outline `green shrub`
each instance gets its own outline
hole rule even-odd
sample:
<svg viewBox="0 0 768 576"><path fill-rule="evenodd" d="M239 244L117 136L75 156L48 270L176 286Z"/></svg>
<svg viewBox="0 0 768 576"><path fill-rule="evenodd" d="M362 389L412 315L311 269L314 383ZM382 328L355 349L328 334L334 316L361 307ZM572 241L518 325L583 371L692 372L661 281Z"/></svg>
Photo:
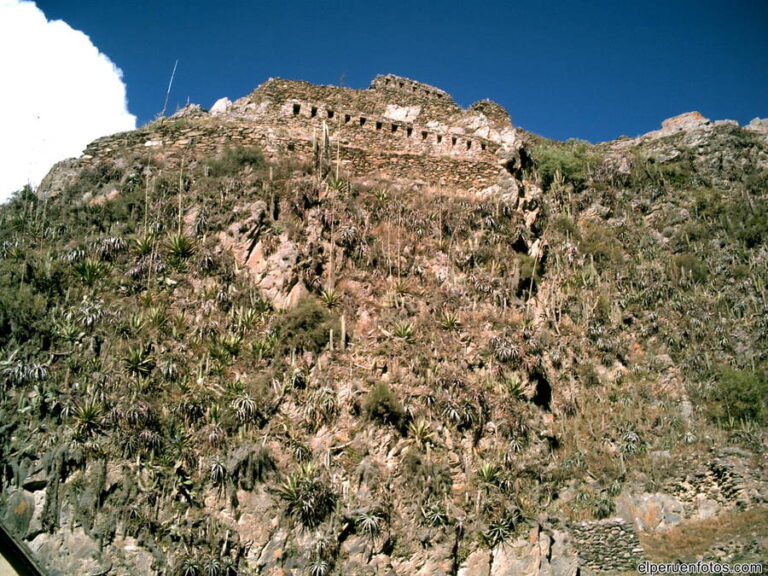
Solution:
<svg viewBox="0 0 768 576"><path fill-rule="evenodd" d="M615 231L602 223L595 221L588 221L583 227L580 235L579 246L582 253L593 258L596 264L608 266L612 264L617 264L623 262L623 253L621 243L617 237Z"/></svg>
<svg viewBox="0 0 768 576"><path fill-rule="evenodd" d="M533 150L533 159L543 187L547 188L554 182L558 172L563 178L564 182L573 185L577 190L583 188L589 175L590 167L596 165L596 158L590 149L591 145L587 142L580 140L573 139L563 143L547 143L536 146Z"/></svg>
<svg viewBox="0 0 768 576"><path fill-rule="evenodd" d="M566 237L572 237L577 235L577 225L573 218L569 215L561 214L556 217L553 221L553 229L560 234Z"/></svg>
<svg viewBox="0 0 768 576"><path fill-rule="evenodd" d="M10 342L22 343L30 341L36 335L41 335L48 332L51 328L46 318L48 302L44 296L35 292L28 284L22 284L15 286L9 286L0 281L0 348L5 346Z"/></svg>
<svg viewBox="0 0 768 576"><path fill-rule="evenodd" d="M407 450L403 455L400 466L402 475L412 494L416 494L427 501L431 499L441 499L450 491L452 484L452 478L450 466L438 459L433 458L419 450Z"/></svg>
<svg viewBox="0 0 768 576"><path fill-rule="evenodd" d="M525 254L517 254L516 256L519 266L520 271L518 280L517 295L522 296L530 292L535 293L537 287L539 282L542 271L541 262Z"/></svg>
<svg viewBox="0 0 768 576"><path fill-rule="evenodd" d="M323 349L329 342L330 330L333 329L335 334L340 334L340 329L336 320L318 300L310 296L306 296L300 300L296 307L286 312L280 329L285 353L291 350L317 352Z"/></svg>
<svg viewBox="0 0 768 576"><path fill-rule="evenodd" d="M266 164L262 153L257 147L238 147L228 149L218 158L208 162L209 171L209 175L215 177L229 176L237 173L247 166L249 166L256 170L263 168Z"/></svg>
<svg viewBox="0 0 768 576"><path fill-rule="evenodd" d="M392 425L399 429L403 427L405 423L405 412L401 403L395 396L389 387L384 383L379 383L368 394L364 407L364 412L368 418L386 425Z"/></svg>
<svg viewBox="0 0 768 576"><path fill-rule="evenodd" d="M720 372L716 382L709 392L707 410L711 419L724 425L734 425L744 421L752 421L762 425L768 422L768 383L765 372L742 371L731 369L725 369Z"/></svg>
<svg viewBox="0 0 768 576"><path fill-rule="evenodd" d="M724 227L748 248L753 248L764 244L768 238L768 203L763 199L755 199L749 202L736 202L730 208L729 213L723 216Z"/></svg>
<svg viewBox="0 0 768 576"><path fill-rule="evenodd" d="M600 377L594 368L590 363L584 363L577 369L577 376L580 383L586 388L593 388L601 385Z"/></svg>
<svg viewBox="0 0 768 576"><path fill-rule="evenodd" d="M638 155L634 161L630 181L632 187L640 188L664 186L673 189L680 189L690 186L696 174L690 155L684 152L675 158L664 162L658 162L655 158Z"/></svg>
<svg viewBox="0 0 768 576"><path fill-rule="evenodd" d="M684 253L673 256L670 275L673 279L679 282L684 282L689 281L699 284L705 282L708 276L708 271L706 265L700 261L696 255L688 253Z"/></svg>

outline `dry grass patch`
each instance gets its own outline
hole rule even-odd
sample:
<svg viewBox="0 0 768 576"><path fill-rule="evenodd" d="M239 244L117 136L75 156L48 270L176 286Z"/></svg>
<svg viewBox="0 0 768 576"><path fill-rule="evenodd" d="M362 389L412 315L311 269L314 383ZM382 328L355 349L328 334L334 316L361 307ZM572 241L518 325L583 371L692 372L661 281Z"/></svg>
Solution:
<svg viewBox="0 0 768 576"><path fill-rule="evenodd" d="M715 518L697 521L688 521L668 531L652 535L640 533L639 537L646 555L650 560L658 562L669 562L679 560L692 561L697 557L705 554L715 546L740 538L755 537L764 543L768 542L768 507L762 506L743 512L735 511L722 514Z"/></svg>

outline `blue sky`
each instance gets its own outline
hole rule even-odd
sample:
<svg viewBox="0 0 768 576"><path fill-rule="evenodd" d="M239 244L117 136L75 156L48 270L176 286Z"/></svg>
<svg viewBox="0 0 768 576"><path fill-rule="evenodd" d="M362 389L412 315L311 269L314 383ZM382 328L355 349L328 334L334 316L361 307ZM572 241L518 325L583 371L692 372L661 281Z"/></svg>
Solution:
<svg viewBox="0 0 768 576"><path fill-rule="evenodd" d="M189 101L209 108L218 97L241 98L270 76L365 88L376 73L394 73L432 84L449 91L462 107L482 98L494 99L508 109L515 125L554 139L582 138L595 142L654 130L664 118L695 109L712 119L732 118L744 124L756 116L768 117L768 0L627 2L611 0L471 2L467 1L309 2L302 0L209 2L189 0L107 2L103 0L41 0L36 3L50 19L61 19L82 32L124 72L130 111L143 125L161 111L174 60L180 60L169 104L170 112Z"/></svg>

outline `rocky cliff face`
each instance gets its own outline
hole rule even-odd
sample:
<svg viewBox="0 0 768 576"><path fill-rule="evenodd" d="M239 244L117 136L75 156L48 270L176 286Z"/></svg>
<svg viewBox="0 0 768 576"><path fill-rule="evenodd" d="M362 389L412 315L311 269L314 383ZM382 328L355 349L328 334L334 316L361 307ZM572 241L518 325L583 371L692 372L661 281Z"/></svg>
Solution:
<svg viewBox="0 0 768 576"><path fill-rule="evenodd" d="M669 120L655 133L598 145L550 142L512 127L508 113L488 100L462 110L439 88L384 75L363 91L272 79L236 103L220 101L210 113L192 107L134 132L95 141L82 157L55 166L36 195L25 191L0 211L0 446L3 520L54 574L247 574L558 575L631 573L640 560L760 561L766 557L766 375L768 352L768 134L759 120L745 128L691 114Z"/></svg>

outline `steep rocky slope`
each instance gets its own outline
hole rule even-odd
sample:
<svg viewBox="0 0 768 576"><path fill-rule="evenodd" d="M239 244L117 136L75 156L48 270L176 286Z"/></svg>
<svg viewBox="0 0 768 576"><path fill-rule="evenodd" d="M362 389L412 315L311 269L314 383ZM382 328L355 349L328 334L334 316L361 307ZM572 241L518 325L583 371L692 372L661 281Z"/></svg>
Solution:
<svg viewBox="0 0 768 576"><path fill-rule="evenodd" d="M499 161L503 184L472 190L445 189L396 177L372 179L337 171L319 155L298 157L231 143L187 155L149 138L156 133L227 131L227 122L197 111L109 139L109 153L58 165L37 195L25 189L0 210L0 312L2 511L4 520L54 574L313 574L462 575L631 573L642 559L760 561L767 556L765 455L768 352L768 135L759 121L746 128L684 115L645 137L592 146L582 142L552 143L517 129Z"/></svg>

